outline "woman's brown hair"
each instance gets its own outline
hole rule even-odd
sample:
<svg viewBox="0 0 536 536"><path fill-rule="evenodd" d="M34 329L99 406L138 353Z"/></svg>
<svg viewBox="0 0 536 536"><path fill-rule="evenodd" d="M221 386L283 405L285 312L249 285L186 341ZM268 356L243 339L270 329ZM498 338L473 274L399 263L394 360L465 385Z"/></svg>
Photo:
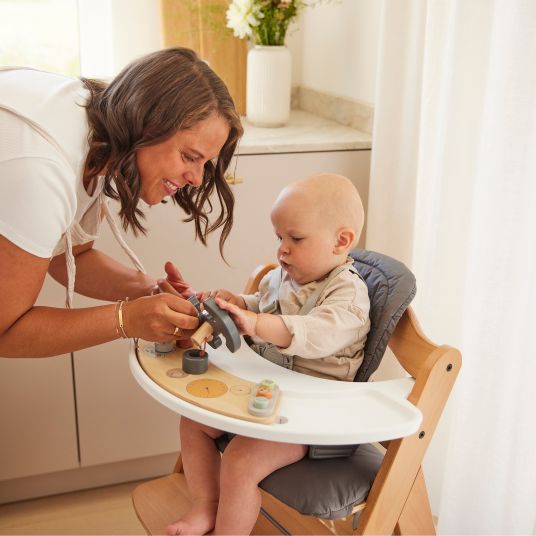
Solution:
<svg viewBox="0 0 536 536"><path fill-rule="evenodd" d="M162 50L143 57L127 66L108 84L98 80L81 79L91 94L86 105L89 126L89 150L86 162L85 178L93 178L104 170L104 194L121 202L120 216L125 229L131 228L135 234L146 231L141 222L144 216L138 205L141 189L141 182L136 163L136 150L142 147L156 144L174 135L177 131L190 128L215 112L228 122L230 132L216 162L209 161L205 164L202 184L197 188L187 185L176 192L173 199L189 215L184 221L194 221L196 238L206 245L209 233L223 226L219 243L220 255L233 223L234 196L224 177L243 129L232 99L225 85L212 69L191 50L177 47ZM214 210L210 198L215 188L220 206L220 214L210 223L208 215Z"/></svg>

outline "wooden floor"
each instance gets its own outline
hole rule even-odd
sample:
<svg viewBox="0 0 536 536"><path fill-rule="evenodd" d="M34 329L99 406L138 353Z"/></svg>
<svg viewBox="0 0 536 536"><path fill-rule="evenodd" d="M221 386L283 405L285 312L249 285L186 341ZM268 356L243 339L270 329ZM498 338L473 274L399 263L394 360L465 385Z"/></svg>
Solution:
<svg viewBox="0 0 536 536"><path fill-rule="evenodd" d="M131 502L131 492L141 482L133 482L113 486L59 495L4 505L0 505L0 535L142 535L146 534L136 515ZM252 534L273 536L280 533L261 515Z"/></svg>
<svg viewBox="0 0 536 536"><path fill-rule="evenodd" d="M144 535L145 533L135 514L131 501L131 491L139 482L134 482L108 487L71 493L4 505L0 505L0 535Z"/></svg>

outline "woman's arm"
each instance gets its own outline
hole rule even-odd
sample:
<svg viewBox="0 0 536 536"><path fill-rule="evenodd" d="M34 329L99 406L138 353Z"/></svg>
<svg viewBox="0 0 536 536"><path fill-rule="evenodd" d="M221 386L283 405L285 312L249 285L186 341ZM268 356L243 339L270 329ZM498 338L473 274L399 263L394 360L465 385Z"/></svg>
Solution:
<svg viewBox="0 0 536 536"><path fill-rule="evenodd" d="M93 248L93 242L72 248L76 261L76 268L75 291L80 294L93 298L108 301L115 301L126 297L133 298L150 295L157 281L148 275L127 267L104 253ZM65 254L61 254L51 259L48 269L49 274L63 286L67 286L67 278Z"/></svg>
<svg viewBox="0 0 536 536"><path fill-rule="evenodd" d="M49 265L49 259L37 257L21 249L0 235L0 357L43 357L61 354L89 347L119 338L117 326L116 304L72 310L33 306L40 291ZM170 294L160 294L155 296L142 297L124 304L124 324L127 335L153 341L165 341L174 339L172 335L176 325L185 331L181 338L189 338L199 323L194 306L183 298Z"/></svg>

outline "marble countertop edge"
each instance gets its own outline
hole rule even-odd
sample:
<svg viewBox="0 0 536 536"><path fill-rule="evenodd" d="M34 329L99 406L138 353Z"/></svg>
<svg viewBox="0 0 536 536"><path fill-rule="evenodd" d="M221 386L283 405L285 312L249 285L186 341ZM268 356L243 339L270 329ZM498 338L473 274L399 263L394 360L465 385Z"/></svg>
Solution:
<svg viewBox="0 0 536 536"><path fill-rule="evenodd" d="M289 122L284 127L264 128L251 125L246 118L242 118L244 133L237 150L237 155L307 152L359 150L371 150L371 135L355 129L301 110L292 110Z"/></svg>

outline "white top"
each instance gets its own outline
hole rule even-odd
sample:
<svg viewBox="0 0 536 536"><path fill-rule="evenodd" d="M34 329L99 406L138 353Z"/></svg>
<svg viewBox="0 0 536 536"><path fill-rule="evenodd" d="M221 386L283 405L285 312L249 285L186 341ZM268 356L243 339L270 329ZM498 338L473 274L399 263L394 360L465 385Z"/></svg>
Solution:
<svg viewBox="0 0 536 536"><path fill-rule="evenodd" d="M87 97L87 92L80 81L55 74L29 69L7 69L0 72L0 232L19 247L37 256L46 258L66 251L64 235L71 228L72 245L85 243L97 238L99 223L99 198L102 188L102 180L93 195L89 196L82 183L82 174L88 149L88 128L85 110L82 105Z"/></svg>
<svg viewBox="0 0 536 536"><path fill-rule="evenodd" d="M89 196L83 185L83 171L88 149L88 127L86 111L84 107L88 94L81 81L56 74L25 68L0 68L0 233L23 250L39 257L47 258L66 252L68 271L68 302L70 306L74 285L75 269L71 246L87 243L97 238L102 207L116 236L117 228L112 221L103 192L103 179L99 178L94 192Z"/></svg>

